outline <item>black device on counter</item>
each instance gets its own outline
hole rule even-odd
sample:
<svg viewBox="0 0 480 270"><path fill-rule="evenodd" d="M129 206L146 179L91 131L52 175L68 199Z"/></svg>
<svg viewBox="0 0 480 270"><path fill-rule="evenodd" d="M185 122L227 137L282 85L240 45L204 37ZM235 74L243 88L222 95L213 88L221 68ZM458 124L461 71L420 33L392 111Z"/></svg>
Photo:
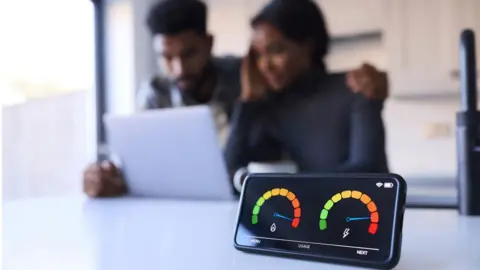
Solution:
<svg viewBox="0 0 480 270"><path fill-rule="evenodd" d="M234 239L234 244L237 249L249 252L352 265L385 269L393 268L398 262L400 258L402 228L406 194L406 184L402 177L392 174L326 174L314 175L292 174L251 174L245 180L241 197Z"/></svg>
<svg viewBox="0 0 480 270"><path fill-rule="evenodd" d="M461 111L457 113L457 144L458 166L457 170L458 184L459 213L462 215L480 215L480 114L477 108L477 73L476 66L475 37L474 32L470 30L466 30L461 33L460 60L461 98Z"/></svg>

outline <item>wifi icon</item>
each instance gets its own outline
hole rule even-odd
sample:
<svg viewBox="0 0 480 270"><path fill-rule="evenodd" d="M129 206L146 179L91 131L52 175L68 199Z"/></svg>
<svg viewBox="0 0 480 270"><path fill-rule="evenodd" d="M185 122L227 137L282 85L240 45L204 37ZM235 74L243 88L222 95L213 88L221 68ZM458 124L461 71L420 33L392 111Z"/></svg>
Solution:
<svg viewBox="0 0 480 270"><path fill-rule="evenodd" d="M377 181L376 186L380 188L381 187L383 186L383 183L379 182L378 183Z"/></svg>

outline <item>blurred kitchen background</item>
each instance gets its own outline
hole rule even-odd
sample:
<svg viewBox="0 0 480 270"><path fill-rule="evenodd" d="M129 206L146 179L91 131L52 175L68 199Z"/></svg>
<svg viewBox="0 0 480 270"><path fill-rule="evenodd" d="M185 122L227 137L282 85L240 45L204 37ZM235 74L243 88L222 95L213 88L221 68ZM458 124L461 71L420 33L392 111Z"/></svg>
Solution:
<svg viewBox="0 0 480 270"><path fill-rule="evenodd" d="M26 197L79 194L81 190L81 173L87 162L93 160L95 149L94 36L94 7L90 0L15 0L0 3L0 102L2 106L2 130L3 200L9 200ZM390 96L383 112L388 136L387 144L391 172L402 174L408 181L453 186L456 172L455 113L459 108L459 37L461 29L468 27L477 32L477 62L480 63L480 0L317 0L325 14L333 40L328 61L329 69L335 71L349 70L367 62L387 71L390 79ZM105 0L107 90L109 112L128 113L134 111L135 90L156 71L149 35L144 26L144 15L153 0ZM240 55L245 54L250 34L248 20L267 0L209 0L209 27L215 38L215 51L217 55L231 54Z"/></svg>

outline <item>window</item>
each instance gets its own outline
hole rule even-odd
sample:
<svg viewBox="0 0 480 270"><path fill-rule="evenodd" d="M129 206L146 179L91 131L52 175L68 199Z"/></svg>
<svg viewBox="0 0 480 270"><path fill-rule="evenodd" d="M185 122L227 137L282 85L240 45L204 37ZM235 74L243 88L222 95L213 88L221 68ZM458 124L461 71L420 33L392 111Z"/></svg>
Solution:
<svg viewBox="0 0 480 270"><path fill-rule="evenodd" d="M0 5L0 32L2 36L0 48L0 101L2 108L2 157L3 199L8 200L26 197L69 194L81 192L80 173L88 161L93 158L95 137L94 130L95 123L94 110L94 8L91 1L81 0L68 1L62 0L18 0L14 1L2 1Z"/></svg>

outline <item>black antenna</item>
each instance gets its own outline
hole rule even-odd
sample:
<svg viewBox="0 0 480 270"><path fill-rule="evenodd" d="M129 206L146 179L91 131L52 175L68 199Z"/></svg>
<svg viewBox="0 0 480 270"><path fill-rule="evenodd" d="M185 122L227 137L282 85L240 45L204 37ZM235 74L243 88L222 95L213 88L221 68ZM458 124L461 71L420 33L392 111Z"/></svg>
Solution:
<svg viewBox="0 0 480 270"><path fill-rule="evenodd" d="M461 215L480 215L480 131L480 114L477 110L477 89L476 66L475 41L475 36L472 30L467 29L462 32L460 42L460 66L461 88L461 111L457 113L457 152L458 166L457 170L458 184L458 210Z"/></svg>
<svg viewBox="0 0 480 270"><path fill-rule="evenodd" d="M475 36L473 30L468 29L461 32L460 57L460 63L461 95L461 107L463 111L472 112L477 111L477 92L476 63L475 40Z"/></svg>

